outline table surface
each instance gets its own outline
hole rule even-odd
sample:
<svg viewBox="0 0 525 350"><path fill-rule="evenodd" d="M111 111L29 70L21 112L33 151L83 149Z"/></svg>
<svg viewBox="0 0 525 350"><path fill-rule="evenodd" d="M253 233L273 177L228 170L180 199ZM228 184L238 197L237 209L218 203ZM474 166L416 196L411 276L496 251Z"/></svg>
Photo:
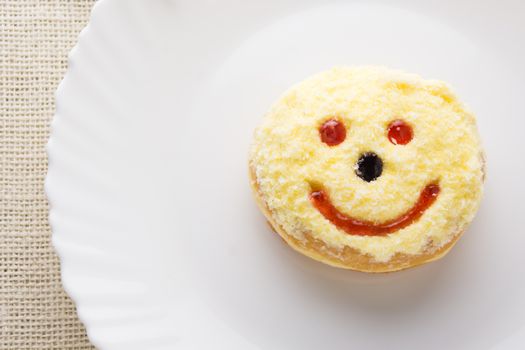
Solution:
<svg viewBox="0 0 525 350"><path fill-rule="evenodd" d="M49 126L54 113L54 93L67 68L67 54L75 43L79 32L87 23L94 0L0 0L0 349L93 349L86 337L85 329L77 318L74 305L62 288L59 261L50 242L51 232L48 222L48 203L45 196L43 186L47 168L47 158L45 147L49 134Z"/></svg>

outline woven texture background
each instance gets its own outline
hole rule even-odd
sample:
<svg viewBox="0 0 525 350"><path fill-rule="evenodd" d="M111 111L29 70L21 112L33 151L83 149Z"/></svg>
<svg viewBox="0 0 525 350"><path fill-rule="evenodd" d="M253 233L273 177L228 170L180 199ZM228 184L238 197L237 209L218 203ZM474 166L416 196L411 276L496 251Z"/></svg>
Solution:
<svg viewBox="0 0 525 350"><path fill-rule="evenodd" d="M47 166L45 147L48 138L50 122L54 112L54 92L66 69L68 53L74 44L80 30L86 25L93 2L86 0L0 0L0 349L18 350L29 349L93 349L86 337L84 328L77 318L74 306L61 287L59 261L50 243L51 232L48 223L48 206L43 189Z"/></svg>

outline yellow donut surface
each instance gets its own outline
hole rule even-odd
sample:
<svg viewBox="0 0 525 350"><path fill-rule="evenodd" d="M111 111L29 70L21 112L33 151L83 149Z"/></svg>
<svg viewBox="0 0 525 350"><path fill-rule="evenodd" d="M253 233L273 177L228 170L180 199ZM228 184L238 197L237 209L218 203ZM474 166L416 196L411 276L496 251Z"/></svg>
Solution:
<svg viewBox="0 0 525 350"><path fill-rule="evenodd" d="M315 75L292 87L275 103L256 130L249 160L253 188L261 206L271 224L285 240L302 253L332 265L365 271L393 271L436 259L438 255L444 255L473 219L481 199L484 174L484 161L474 115L468 111L446 84L436 80L424 80L419 76L381 67L337 67ZM422 214L419 218L405 227L385 235L367 236L346 232L329 220L312 204L311 197L313 189L320 187L327 192L333 205L339 212L365 222L381 224L402 216L413 208L424 188L431 183L439 184L440 191L434 202ZM373 181L366 182L356 174L358 158L367 153L375 153L383 162L382 174ZM340 144L331 146L321 141L320 126L331 118L340 121L346 129L346 137ZM406 145L392 143L388 136L388 127L393 120L402 120L412 127L413 137ZM349 252L364 256L359 261L342 257Z"/></svg>

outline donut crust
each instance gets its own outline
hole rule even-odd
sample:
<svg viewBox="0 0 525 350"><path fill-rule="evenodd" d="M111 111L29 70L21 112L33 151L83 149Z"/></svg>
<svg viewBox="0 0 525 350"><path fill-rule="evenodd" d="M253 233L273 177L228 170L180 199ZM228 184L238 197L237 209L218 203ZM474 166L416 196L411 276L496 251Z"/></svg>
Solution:
<svg viewBox="0 0 525 350"><path fill-rule="evenodd" d="M382 67L363 66L359 67L336 67L309 77L288 89L272 106L255 132L248 163L250 182L256 201L273 229L295 250L311 258L336 267L374 273L396 271L416 266L441 258L454 246L475 216L482 198L485 173L485 158L474 115L460 100L444 81L424 79L418 75ZM346 232L323 213L309 200L313 190L319 188L326 190L338 215L348 213L359 220L376 224L386 223L415 207L414 197L432 183L440 186L439 198L419 213L425 213L413 222L387 235L357 235L352 231ZM368 152L376 153L383 161L382 176L373 182L360 179L356 171L357 161ZM398 119L403 121L415 132L410 144L400 146L388 138L389 124ZM333 146L322 139L321 128L326 121L334 119L345 129L345 140Z"/></svg>

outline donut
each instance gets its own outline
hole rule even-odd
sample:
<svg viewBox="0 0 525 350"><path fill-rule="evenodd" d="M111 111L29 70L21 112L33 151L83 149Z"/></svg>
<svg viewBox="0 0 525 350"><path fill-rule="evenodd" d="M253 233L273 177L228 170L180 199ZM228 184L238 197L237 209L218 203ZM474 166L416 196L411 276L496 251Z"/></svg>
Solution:
<svg viewBox="0 0 525 350"><path fill-rule="evenodd" d="M386 272L402 270L441 258L453 247L475 216L482 198L485 162L475 117L443 81L425 80L419 76L383 67L365 66L361 67L336 67L310 77L287 90L271 108L255 131L249 154L249 177L255 199L272 228L295 250L311 258L333 266L366 272Z"/></svg>

